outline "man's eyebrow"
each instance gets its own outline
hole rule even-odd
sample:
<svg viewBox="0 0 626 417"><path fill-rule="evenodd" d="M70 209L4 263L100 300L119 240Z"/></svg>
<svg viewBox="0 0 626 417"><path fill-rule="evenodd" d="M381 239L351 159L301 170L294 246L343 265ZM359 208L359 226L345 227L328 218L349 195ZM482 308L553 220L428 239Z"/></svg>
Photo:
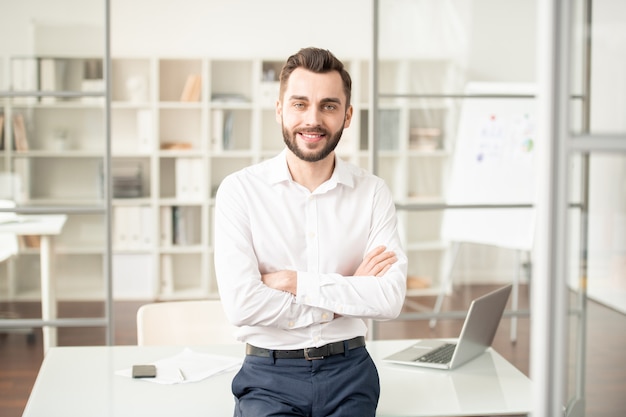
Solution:
<svg viewBox="0 0 626 417"><path fill-rule="evenodd" d="M289 97L289 100L293 101L294 100L303 101L307 101L309 100L307 96L306 96L293 95Z"/></svg>
<svg viewBox="0 0 626 417"><path fill-rule="evenodd" d="M329 97L322 100L323 103L328 103L328 102L332 103L341 104L341 99L333 97Z"/></svg>
<svg viewBox="0 0 626 417"><path fill-rule="evenodd" d="M335 103L340 104L342 103L340 98L330 97L321 100L322 103ZM294 100L299 101L309 101L309 99L307 96L293 95L289 97L289 100L294 101Z"/></svg>

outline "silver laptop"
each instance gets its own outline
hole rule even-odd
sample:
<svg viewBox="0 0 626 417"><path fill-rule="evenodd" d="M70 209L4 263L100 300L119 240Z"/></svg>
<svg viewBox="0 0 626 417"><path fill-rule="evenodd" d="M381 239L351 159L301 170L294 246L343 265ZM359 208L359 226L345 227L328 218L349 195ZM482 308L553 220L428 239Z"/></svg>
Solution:
<svg viewBox="0 0 626 417"><path fill-rule="evenodd" d="M439 339L424 339L407 348L402 350L383 359L384 361L389 362L415 366L444 369L453 369L475 358L484 352L492 343L511 292L512 285L508 285L473 300L471 304L458 340L454 341Z"/></svg>

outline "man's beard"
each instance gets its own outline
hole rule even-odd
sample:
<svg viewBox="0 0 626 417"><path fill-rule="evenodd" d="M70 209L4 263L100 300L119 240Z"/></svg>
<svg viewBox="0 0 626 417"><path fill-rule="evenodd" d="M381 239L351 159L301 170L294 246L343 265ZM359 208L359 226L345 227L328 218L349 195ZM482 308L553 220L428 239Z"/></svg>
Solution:
<svg viewBox="0 0 626 417"><path fill-rule="evenodd" d="M322 130L315 130L316 133L322 133L329 138L326 142L325 146L319 151L312 153L305 152L298 145L296 134L291 135L291 133L282 124L282 130L284 141L290 151L296 155L300 159L307 162L316 162L324 159L335 150L341 138L343 130L343 127L331 136L330 136L328 131Z"/></svg>

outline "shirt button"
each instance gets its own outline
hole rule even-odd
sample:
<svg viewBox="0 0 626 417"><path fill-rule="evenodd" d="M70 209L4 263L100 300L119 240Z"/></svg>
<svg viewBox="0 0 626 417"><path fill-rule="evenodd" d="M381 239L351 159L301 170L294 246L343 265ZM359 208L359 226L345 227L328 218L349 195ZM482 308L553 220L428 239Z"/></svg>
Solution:
<svg viewBox="0 0 626 417"><path fill-rule="evenodd" d="M326 320L328 318L328 314L327 313L323 313L322 315L322 319Z"/></svg>
<svg viewBox="0 0 626 417"><path fill-rule="evenodd" d="M293 327L294 326L294 322L292 321L291 321L288 323L289 327Z"/></svg>

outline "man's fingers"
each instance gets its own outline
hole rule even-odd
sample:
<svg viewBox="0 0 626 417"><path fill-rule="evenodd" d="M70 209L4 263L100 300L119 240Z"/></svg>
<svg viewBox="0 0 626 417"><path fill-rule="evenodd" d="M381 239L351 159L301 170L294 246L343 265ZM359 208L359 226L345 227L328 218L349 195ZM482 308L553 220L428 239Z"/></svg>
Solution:
<svg viewBox="0 0 626 417"><path fill-rule="evenodd" d="M386 251L386 246L378 246L370 251L365 257L355 273L356 276L382 276L397 260L394 251Z"/></svg>

